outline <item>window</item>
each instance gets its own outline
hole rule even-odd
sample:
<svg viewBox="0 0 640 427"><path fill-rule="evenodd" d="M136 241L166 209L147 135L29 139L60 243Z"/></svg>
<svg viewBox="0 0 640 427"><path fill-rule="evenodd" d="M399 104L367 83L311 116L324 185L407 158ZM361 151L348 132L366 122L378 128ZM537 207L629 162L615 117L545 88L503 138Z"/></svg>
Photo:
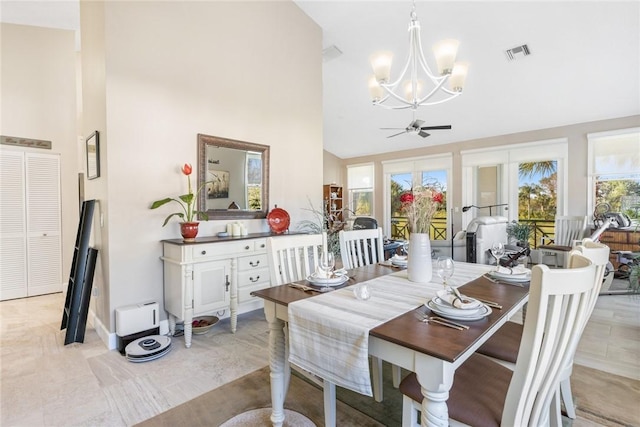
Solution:
<svg viewBox="0 0 640 427"><path fill-rule="evenodd" d="M452 163L452 155L448 153L417 158L388 161L383 162L383 171L385 190L385 226L388 234L391 238L402 239L408 239L409 235L407 224L407 219L401 209L400 195L415 186L422 185L432 187L443 193L444 199L443 203L438 211L434 216L431 225L430 233L432 240L447 239L451 221L447 213L449 212L447 200L451 195L446 191L450 186L450 182Z"/></svg>
<svg viewBox="0 0 640 427"><path fill-rule="evenodd" d="M372 163L361 165L347 166L347 183L349 199L349 208L356 216L373 216L374 167Z"/></svg>
<svg viewBox="0 0 640 427"><path fill-rule="evenodd" d="M588 149L589 195L588 200L590 211L593 212L597 205L607 204L612 212L621 212L636 220L640 218L640 127L618 131L593 134L588 134Z"/></svg>

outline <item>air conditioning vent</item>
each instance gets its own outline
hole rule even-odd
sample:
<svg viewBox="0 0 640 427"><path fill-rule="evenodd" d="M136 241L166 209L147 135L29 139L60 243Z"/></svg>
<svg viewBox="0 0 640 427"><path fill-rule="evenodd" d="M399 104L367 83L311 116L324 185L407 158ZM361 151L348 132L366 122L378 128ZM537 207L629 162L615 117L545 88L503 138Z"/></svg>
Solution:
<svg viewBox="0 0 640 427"><path fill-rule="evenodd" d="M519 46L509 49L505 51L507 58L510 61L527 56L531 54L531 52L528 46L529 45L524 44L524 45Z"/></svg>
<svg viewBox="0 0 640 427"><path fill-rule="evenodd" d="M331 60L335 59L342 55L342 51L334 45L332 45L322 50L324 51L322 52L323 56L323 62L327 62Z"/></svg>

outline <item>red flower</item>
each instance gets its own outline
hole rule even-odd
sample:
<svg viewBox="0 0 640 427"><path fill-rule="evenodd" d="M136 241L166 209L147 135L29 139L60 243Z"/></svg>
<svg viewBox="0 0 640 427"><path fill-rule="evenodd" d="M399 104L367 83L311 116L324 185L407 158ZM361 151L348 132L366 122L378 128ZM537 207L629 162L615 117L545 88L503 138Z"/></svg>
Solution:
<svg viewBox="0 0 640 427"><path fill-rule="evenodd" d="M187 176L189 176L192 172L192 168L191 164L185 163L183 167L182 168L182 173Z"/></svg>
<svg viewBox="0 0 640 427"><path fill-rule="evenodd" d="M400 201L404 204L407 203L411 203L414 201L414 197L412 193L410 192L405 192L407 193L403 193L400 197Z"/></svg>
<svg viewBox="0 0 640 427"><path fill-rule="evenodd" d="M441 193L434 193L432 200L437 203L443 203L443 194Z"/></svg>

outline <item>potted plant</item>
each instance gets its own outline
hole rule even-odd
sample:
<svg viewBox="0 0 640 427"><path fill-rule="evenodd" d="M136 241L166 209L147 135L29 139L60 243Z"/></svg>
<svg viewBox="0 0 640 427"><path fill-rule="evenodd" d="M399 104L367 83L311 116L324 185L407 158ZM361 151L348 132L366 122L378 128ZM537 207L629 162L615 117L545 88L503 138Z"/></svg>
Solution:
<svg viewBox="0 0 640 427"><path fill-rule="evenodd" d="M528 223L521 223L514 220L511 223L507 224L507 229L506 227L507 235L510 240L517 242L517 245L521 247L529 247L529 241L531 234L533 230L532 226Z"/></svg>
<svg viewBox="0 0 640 427"><path fill-rule="evenodd" d="M191 185L190 176L192 172L192 168L191 164L185 163L181 169L182 173L187 176L188 186L188 192L175 198L168 197L164 199L158 200L153 202L150 209L156 209L172 201L178 203L183 210L175 212L167 216L163 224L163 228L167 224L172 217L177 216L182 220L181 224L181 233L185 241L194 241L198 231L198 219L203 219L208 220L208 216L206 212L197 210L195 205L200 191L208 182L203 183L194 194Z"/></svg>

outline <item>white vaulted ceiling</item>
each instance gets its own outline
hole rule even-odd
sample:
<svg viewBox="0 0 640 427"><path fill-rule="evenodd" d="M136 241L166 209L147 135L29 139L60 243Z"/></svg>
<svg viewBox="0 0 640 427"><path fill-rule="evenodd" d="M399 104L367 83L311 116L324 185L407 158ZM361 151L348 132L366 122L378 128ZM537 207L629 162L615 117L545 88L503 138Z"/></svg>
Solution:
<svg viewBox="0 0 640 427"><path fill-rule="evenodd" d="M463 95L442 105L419 108L416 116L428 125L452 125L454 129L432 131L427 139L409 133L387 140L392 131L382 131L380 127L406 127L412 120L411 110L391 111L371 106L367 85L371 70L368 57L376 51L389 50L395 53L392 79L408 53L407 30L412 3L408 0L380 1L317 1L297 0L296 4L323 29L324 48L336 45L343 54L323 64L323 80L324 148L338 157L346 158L435 145L524 131L640 114L640 1L634 1L434 1L417 1L417 12L422 28L422 41L428 62L433 60L431 45L444 38L457 38L460 42L458 58L471 64ZM78 1L17 1L3 0L0 4L0 19L4 22L62 28L78 28ZM524 44L529 46L532 55L508 62L504 50Z"/></svg>
<svg viewBox="0 0 640 427"><path fill-rule="evenodd" d="M424 139L414 134L406 134L390 139L385 138L395 132L379 130L380 127L406 127L412 119L411 110L391 111L371 106L366 79L372 74L368 56L379 50L394 51L393 80L405 60L408 48L407 29L412 5L410 1L312 1L298 0L297 4L323 28L324 48L335 44L344 54L324 63L324 148L342 158L414 148L571 124L640 114L640 3L636 1L617 2L607 1L494 1L418 1L416 8L422 31L422 41L427 61L433 61L432 44L447 37L460 40L458 58L471 63L463 95L445 104L419 108L416 116L428 125L452 124L451 131L430 131L431 136ZM509 62L504 50L527 43L532 55Z"/></svg>

